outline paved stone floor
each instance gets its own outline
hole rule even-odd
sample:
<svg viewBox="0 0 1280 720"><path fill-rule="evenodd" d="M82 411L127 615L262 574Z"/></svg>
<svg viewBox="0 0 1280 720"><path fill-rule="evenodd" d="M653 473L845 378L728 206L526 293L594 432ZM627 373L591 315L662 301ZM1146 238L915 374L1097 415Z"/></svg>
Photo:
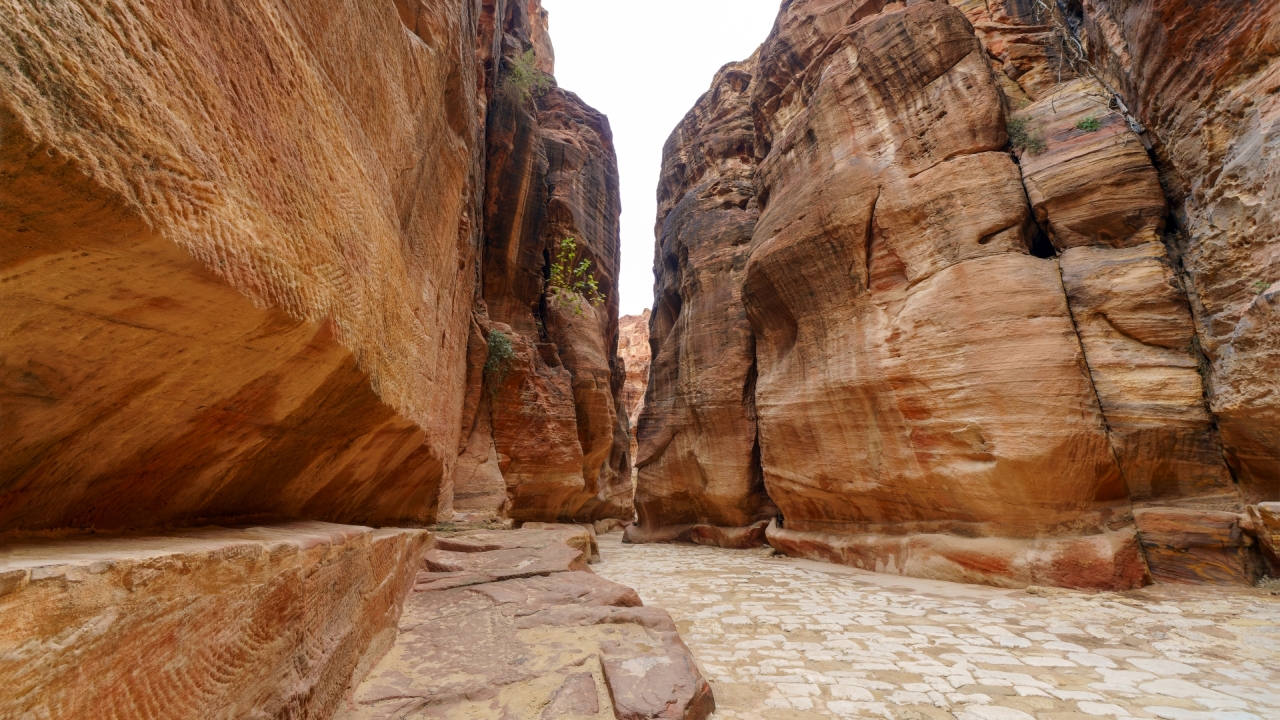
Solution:
<svg viewBox="0 0 1280 720"><path fill-rule="evenodd" d="M769 550L739 551L676 545L623 545L615 534L600 537L603 562L593 567L602 576L636 588L646 603L668 609L712 684L718 704L717 719L884 718L888 720L1060 720L1100 718L1161 718L1165 720L1280 720L1280 597L1255 589L1157 587L1131 593L1090 594L1050 589L1010 591L881 575L807 561L771 557Z"/></svg>

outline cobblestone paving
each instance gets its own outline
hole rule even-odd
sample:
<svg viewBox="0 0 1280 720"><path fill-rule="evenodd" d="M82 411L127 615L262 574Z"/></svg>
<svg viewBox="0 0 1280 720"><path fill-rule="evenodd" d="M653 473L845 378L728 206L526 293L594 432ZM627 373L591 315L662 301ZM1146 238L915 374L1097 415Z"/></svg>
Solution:
<svg viewBox="0 0 1280 720"><path fill-rule="evenodd" d="M646 602L669 610L715 691L719 719L883 718L887 720L1062 720L1100 718L1161 718L1165 720L1280 720L1280 598L1252 589L1156 587L1137 592L1090 594L1050 589L1012 591L878 575L830 565L769 556L769 551L733 551L691 546L623 545L618 534L600 537L604 561L593 568L602 576L635 587Z"/></svg>

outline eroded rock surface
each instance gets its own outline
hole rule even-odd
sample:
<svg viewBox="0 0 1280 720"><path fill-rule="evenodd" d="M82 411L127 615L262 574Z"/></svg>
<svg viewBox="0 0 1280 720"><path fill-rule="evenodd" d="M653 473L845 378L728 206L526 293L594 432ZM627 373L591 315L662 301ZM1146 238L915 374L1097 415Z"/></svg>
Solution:
<svg viewBox="0 0 1280 720"><path fill-rule="evenodd" d="M1245 18L1218 8L1091 3L1050 5L1014 0L909 3L796 1L784 5L769 37L751 60L727 66L671 138L660 188L655 347L650 404L641 418L635 541L675 539L717 543L729 535L701 516L751 495L741 486L725 493L716 473L673 465L681 450L680 398L715 398L729 385L718 375L753 368L742 399L755 425L764 489L781 514L768 536L780 550L883 571L995 584L1130 588L1150 580L1252 584L1264 569L1253 502L1273 500L1270 377L1276 333L1268 324L1269 280L1242 298L1240 272L1270 272L1276 243L1262 200L1274 160L1258 143L1275 121L1268 102L1277 77L1268 42L1276 11L1253 7ZM746 359L721 351L714 371L684 359L698 352L696 328L715 327L718 343L741 305L753 331ZM711 279L693 273L698 255L683 243L681 230L739 263ZM723 422L701 424L695 432L731 446L748 434ZM736 210L745 216L739 239L717 231ZM1231 157L1230 172L1212 172L1206 157ZM1185 78L1167 69L1174 53Z"/></svg>
<svg viewBox="0 0 1280 720"><path fill-rule="evenodd" d="M654 353L644 408L637 433L637 523L627 530L633 541L692 540L739 546L763 541L763 524L777 512L765 493L761 475L755 412L755 342L741 297L750 237L759 214L753 185L755 133L746 92L755 72L755 59L727 65L718 73L712 90L703 96L666 143L659 196L658 241L655 258L656 287L651 343Z"/></svg>
<svg viewBox="0 0 1280 720"><path fill-rule="evenodd" d="M394 642L396 621L431 537L425 530L383 530L309 522L247 528L204 528L142 536L90 536L12 541L0 548L0 631L0 716L84 719L109 717L176 720L221 717L283 717L330 718L339 707L351 676L362 674Z"/></svg>
<svg viewBox="0 0 1280 720"><path fill-rule="evenodd" d="M392 3L340 2L319 7L264 1L249 11L230 1L193 5L125 2L106 12L93 2L4 4L0 21L9 30L0 41L0 289L0 528L142 527L214 517L270 514L354 522L431 522L439 486L452 467L457 445L480 222L476 206L482 184L484 86L476 48L480 19L473 3L451 0L422 7L408 29Z"/></svg>
<svg viewBox="0 0 1280 720"><path fill-rule="evenodd" d="M474 718L478 717L581 718L620 720L705 720L715 708L711 692L666 611L644 607L634 590L594 575L587 567L593 536L582 527L549 525L509 532L473 532L442 538L426 559L427 568L406 601L397 642L354 690L351 703L336 716L343 720L371 718ZM470 573L473 581L458 585L461 573Z"/></svg>

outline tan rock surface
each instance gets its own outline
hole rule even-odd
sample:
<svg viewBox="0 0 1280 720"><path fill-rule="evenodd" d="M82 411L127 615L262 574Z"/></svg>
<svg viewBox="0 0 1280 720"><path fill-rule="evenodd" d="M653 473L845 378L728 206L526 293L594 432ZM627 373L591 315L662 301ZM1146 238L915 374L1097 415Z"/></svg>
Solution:
<svg viewBox="0 0 1280 720"><path fill-rule="evenodd" d="M1280 500L1280 313L1280 291L1280 223L1273 209L1280 201L1276 172L1280 157L1273 139L1280 110L1280 60L1275 49L1280 7L1271 2L1230 8L1210 3L1091 0L1083 3L1082 33L1100 71L1122 95L1138 121L1145 125L1180 220L1175 246L1185 270L1201 346L1209 359L1210 406L1218 419L1229 460L1248 502Z"/></svg>
<svg viewBox="0 0 1280 720"><path fill-rule="evenodd" d="M619 321L619 339L618 354L626 369L626 382L624 386L623 401L633 434L638 422L648 384L651 359L649 340L649 329L651 310L647 309L642 314L633 316L622 316Z"/></svg>
<svg viewBox="0 0 1280 720"><path fill-rule="evenodd" d="M0 638L0 717L203 719L217 717L274 717L329 718L339 707L351 676L363 673L394 642L396 621L431 535L421 530L390 530L303 522L250 528L202 528L145 536L79 536L11 541L0 548Z"/></svg>
<svg viewBox="0 0 1280 720"><path fill-rule="evenodd" d="M1239 497L1223 458L1222 447L1204 401L1205 393L1194 349L1194 330L1187 300L1175 276L1163 244L1154 241L1130 248L1076 247L1063 254L1060 263L1070 305L1130 495L1135 504L1178 504L1193 501L1239 512Z"/></svg>
<svg viewBox="0 0 1280 720"><path fill-rule="evenodd" d="M472 206L480 188L481 106L475 46L478 19L472 4L452 0L417 7L408 31L393 4L341 2L318 8L267 1L254 6L125 2L107 13L91 2L0 5L0 23L11 30L0 43L0 278L0 393L0 529L139 526L225 515L278 514L364 522L431 522L437 487L456 455L479 224Z"/></svg>
<svg viewBox="0 0 1280 720"><path fill-rule="evenodd" d="M585 570L591 533L581 527L548 525L512 532L466 533L443 539L426 563L434 570L446 552L461 567L488 575L487 581L451 586L456 572L421 572L415 591L407 598L396 643L355 689L348 706L336 716L341 720L402 717L461 718L491 717L616 719L621 720L705 720L715 708L711 691L665 611L644 607L634 591Z"/></svg>
<svg viewBox="0 0 1280 720"><path fill-rule="evenodd" d="M940 533L1010 538L1023 558L1032 557L1038 540L1098 537L1099 560L1121 572L1089 576L1083 584L1131 588L1145 577L1132 529L1124 530L1129 507L1054 262L1030 257L1030 215L1015 165L999 151L1006 142L1000 95L977 40L961 13L942 4L892 8L834 33L822 54L776 98L756 101L756 108L774 108L772 121L757 127L767 141L756 190L766 201L753 236L744 295L756 334L759 375L756 399L766 486L784 518L784 531L852 536ZM869 539L868 545L887 565L896 551ZM778 31L762 49L796 44ZM1131 541L1101 542L1112 529Z"/></svg>
<svg viewBox="0 0 1280 720"><path fill-rule="evenodd" d="M777 512L766 495L760 472L754 404L755 377L754 340L741 297L750 237L758 214L753 185L755 136L747 95L755 70L755 58L722 67L709 90L667 140L659 189L658 236L655 259L655 300L651 344L654 354L645 404L637 432L637 524L628 530L628 538L635 542L680 539L738 545L763 541L763 524Z"/></svg>

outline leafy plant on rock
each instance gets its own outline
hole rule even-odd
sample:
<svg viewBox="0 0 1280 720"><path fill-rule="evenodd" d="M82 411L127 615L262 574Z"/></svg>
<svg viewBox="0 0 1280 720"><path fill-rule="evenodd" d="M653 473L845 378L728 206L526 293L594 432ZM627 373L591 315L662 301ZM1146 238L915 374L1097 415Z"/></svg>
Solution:
<svg viewBox="0 0 1280 720"><path fill-rule="evenodd" d="M1097 131L1101 128L1101 120L1095 116L1090 116L1081 120L1076 123L1076 128L1084 132L1089 133Z"/></svg>
<svg viewBox="0 0 1280 720"><path fill-rule="evenodd" d="M551 293L568 301L574 306L576 314L580 316L584 314L583 301L587 302L594 306L600 306L603 302L597 279L591 271L592 261L583 256L575 238L566 237L557 246L547 287Z"/></svg>
<svg viewBox="0 0 1280 720"><path fill-rule="evenodd" d="M1271 288L1273 286L1270 282L1259 280L1252 285L1256 295L1261 295Z"/></svg>
<svg viewBox="0 0 1280 720"><path fill-rule="evenodd" d="M521 55L505 59L506 77L511 86L524 98L540 97L551 88L552 78L537 68L537 58L534 50L530 49Z"/></svg>
<svg viewBox="0 0 1280 720"><path fill-rule="evenodd" d="M1007 123L1007 129L1010 142L1015 148L1032 155L1037 155L1046 151L1047 145L1041 133L1037 130L1024 118L1008 118Z"/></svg>
<svg viewBox="0 0 1280 720"><path fill-rule="evenodd" d="M491 395L496 395L512 370L514 355L514 350L510 336L501 331L492 330L487 337L488 355L484 368L484 375L486 384Z"/></svg>

